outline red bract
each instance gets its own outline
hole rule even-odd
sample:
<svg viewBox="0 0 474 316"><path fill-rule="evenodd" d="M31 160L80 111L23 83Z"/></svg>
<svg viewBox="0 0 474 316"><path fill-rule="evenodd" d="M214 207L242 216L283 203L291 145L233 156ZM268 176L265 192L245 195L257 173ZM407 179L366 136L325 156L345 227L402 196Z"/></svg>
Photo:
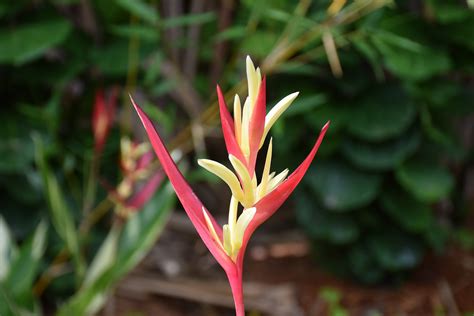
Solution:
<svg viewBox="0 0 474 316"><path fill-rule="evenodd" d="M96 92L94 105L92 115L92 127L94 136L95 148L95 154L100 154L101 153L115 116L115 112L117 99L116 100L117 94L115 88L112 92L110 98L106 101L104 94L104 91L101 89Z"/></svg>
<svg viewBox="0 0 474 316"><path fill-rule="evenodd" d="M232 194L229 210L229 222L221 228L193 192L174 162L149 118L132 99L133 104L145 128L151 143L185 210L204 243L225 271L230 283L234 299L237 316L244 316L244 311L242 287L242 272L245 250L252 233L281 206L293 191L308 169L325 135L329 122L323 128L308 156L294 172L286 179L287 169L277 175L270 172L272 149L272 142L270 142L260 183L258 184L255 168L257 155L271 126L296 97L297 93L292 94L283 99L265 116L265 79L262 80L259 68L255 69L249 57L247 63L247 75L249 83L249 95L242 109L237 95L234 102L234 121L228 111L221 90L217 87L223 132L230 161L235 170L235 173L219 163L209 160L198 160L199 164L225 181L230 187ZM244 208L241 215L237 217L239 202Z"/></svg>

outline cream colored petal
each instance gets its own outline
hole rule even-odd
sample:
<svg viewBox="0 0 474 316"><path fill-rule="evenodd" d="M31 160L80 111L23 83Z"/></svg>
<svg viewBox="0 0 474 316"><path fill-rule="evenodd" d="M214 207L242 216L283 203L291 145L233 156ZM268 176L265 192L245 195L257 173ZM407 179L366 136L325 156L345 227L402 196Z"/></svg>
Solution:
<svg viewBox="0 0 474 316"><path fill-rule="evenodd" d="M236 228L234 234L235 234L233 239L234 249L240 249L245 231L248 226L250 222L253 218L256 212L256 208L252 206L252 208L245 209L240 216L237 222Z"/></svg>
<svg viewBox="0 0 474 316"><path fill-rule="evenodd" d="M230 231L232 231L236 228L235 227L237 220L238 204L238 200L233 196L231 196L231 199L229 207L228 224Z"/></svg>
<svg viewBox="0 0 474 316"><path fill-rule="evenodd" d="M269 182L266 195L267 194L274 190L287 176L289 171L290 170L286 169L284 170L272 179Z"/></svg>
<svg viewBox="0 0 474 316"><path fill-rule="evenodd" d="M240 182L233 172L223 165L215 161L210 160L206 159L199 159L198 162L199 165L220 178L228 185L231 190L232 194L239 200L243 200L244 196L243 192L240 186Z"/></svg>
<svg viewBox="0 0 474 316"><path fill-rule="evenodd" d="M231 235L231 231L229 227L229 225L223 225L223 247L226 253L230 256L232 256L233 250L232 240Z"/></svg>
<svg viewBox="0 0 474 316"><path fill-rule="evenodd" d="M236 138L238 144L241 145L241 140L242 120L242 115L241 104L239 96L236 94L234 98L233 112L234 118L234 126Z"/></svg>
<svg viewBox="0 0 474 316"><path fill-rule="evenodd" d="M242 133L241 140L241 148L246 158L248 159L250 152L249 130L250 121L251 113L251 104L250 99L251 98L247 97L244 103L243 110L241 132Z"/></svg>
<svg viewBox="0 0 474 316"><path fill-rule="evenodd" d="M270 171L272 154L272 139L271 137L268 147L265 163L264 168L262 173L262 177L260 185L258 188L258 197L257 195L258 200L262 198L266 193L269 179L269 175Z"/></svg>
<svg viewBox="0 0 474 316"><path fill-rule="evenodd" d="M246 68L248 87L248 95L250 99L251 103L251 108L253 108L253 104L255 100L257 92L256 90L258 83L255 68L250 56L247 56L246 61Z"/></svg>
<svg viewBox="0 0 474 316"><path fill-rule="evenodd" d="M255 193L253 189L252 180L245 165L238 159L230 154L229 159L232 165L242 181L244 199L239 201L246 207L250 207L253 203L255 198Z"/></svg>
<svg viewBox="0 0 474 316"><path fill-rule="evenodd" d="M203 206L202 208L203 214L207 225L210 232L215 241L217 242L222 249L225 249L221 241L218 236L212 223L207 212Z"/></svg>
<svg viewBox="0 0 474 316"><path fill-rule="evenodd" d="M262 147L267 134L273 125L281 115L292 103L296 98L298 96L299 92L295 92L287 96L278 102L270 111L266 116L265 121L265 126L263 135L260 147Z"/></svg>

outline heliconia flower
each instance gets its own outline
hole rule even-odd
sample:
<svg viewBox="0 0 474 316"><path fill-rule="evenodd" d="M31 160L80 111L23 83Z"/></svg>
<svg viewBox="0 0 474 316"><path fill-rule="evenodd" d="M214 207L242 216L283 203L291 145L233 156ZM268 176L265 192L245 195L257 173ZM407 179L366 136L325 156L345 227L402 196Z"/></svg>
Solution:
<svg viewBox="0 0 474 316"><path fill-rule="evenodd" d="M262 79L259 68L255 69L251 60L247 57L248 95L242 109L238 95L234 100L234 120L227 109L221 90L217 86L222 127L230 162L235 172L217 162L210 160L199 160L198 163L209 171L215 174L228 184L232 194L230 202L228 223L221 228L210 213L196 196L174 162L149 118L132 99L133 104L144 126L152 145L186 212L204 243L226 273L230 283L234 299L237 316L243 316L245 312L243 303L242 280L243 259L248 242L253 232L281 206L293 191L308 169L322 141L329 124L324 125L310 153L295 171L289 177L287 169L278 174L271 172L272 140L269 144L263 171L259 184L255 172L255 166L257 155L271 127L296 97L298 93L291 94L280 101L266 115L265 78ZM242 213L238 216L239 204L243 206Z"/></svg>
<svg viewBox="0 0 474 316"><path fill-rule="evenodd" d="M101 89L96 92L92 115L92 127L94 136L95 148L95 154L100 154L101 153L115 116L115 111L116 107L117 97L116 89L113 89L110 97L107 101L104 95L104 91Z"/></svg>
<svg viewBox="0 0 474 316"><path fill-rule="evenodd" d="M131 213L140 210L152 197L154 193L164 179L164 172L161 170L152 170L152 165L154 157L153 152L148 143L143 143L133 142L128 138L121 138L121 156L120 163L122 170L123 178L116 189L109 189L110 196L117 204L117 212L121 215L127 216Z"/></svg>

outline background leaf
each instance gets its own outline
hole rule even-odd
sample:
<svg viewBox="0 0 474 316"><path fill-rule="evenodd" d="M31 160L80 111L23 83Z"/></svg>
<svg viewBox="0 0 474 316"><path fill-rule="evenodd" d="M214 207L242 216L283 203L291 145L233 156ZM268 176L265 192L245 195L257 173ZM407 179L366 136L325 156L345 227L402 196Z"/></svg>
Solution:
<svg viewBox="0 0 474 316"><path fill-rule="evenodd" d="M450 193L453 188L454 184L453 178L449 172L440 166L435 164L429 163L422 161L408 161L397 168L396 173L397 178L401 185L415 197L421 201L430 203L435 202L442 198L446 197Z"/></svg>
<svg viewBox="0 0 474 316"><path fill-rule="evenodd" d="M308 183L317 195L323 206L330 210L340 212L353 210L367 205L374 200L377 195L381 181L380 176L376 174L368 174L352 168L346 164L341 162L324 162L320 161L311 167L306 178Z"/></svg>
<svg viewBox="0 0 474 316"><path fill-rule="evenodd" d="M71 31L71 25L65 20L52 20L48 21L44 21L34 24L23 25L12 30L0 29L0 63L11 63L16 65L20 65L33 60L43 55L48 50L63 42L67 37Z"/></svg>

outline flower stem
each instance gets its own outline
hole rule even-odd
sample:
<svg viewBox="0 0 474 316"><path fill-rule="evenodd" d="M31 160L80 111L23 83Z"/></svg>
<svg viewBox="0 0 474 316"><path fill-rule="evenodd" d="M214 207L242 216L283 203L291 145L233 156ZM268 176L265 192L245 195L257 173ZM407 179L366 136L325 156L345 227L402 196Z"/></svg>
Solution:
<svg viewBox="0 0 474 316"><path fill-rule="evenodd" d="M245 316L245 310L243 296L242 278L242 274L238 271L234 271L234 273L229 273L227 274L231 288L235 306L236 316Z"/></svg>

